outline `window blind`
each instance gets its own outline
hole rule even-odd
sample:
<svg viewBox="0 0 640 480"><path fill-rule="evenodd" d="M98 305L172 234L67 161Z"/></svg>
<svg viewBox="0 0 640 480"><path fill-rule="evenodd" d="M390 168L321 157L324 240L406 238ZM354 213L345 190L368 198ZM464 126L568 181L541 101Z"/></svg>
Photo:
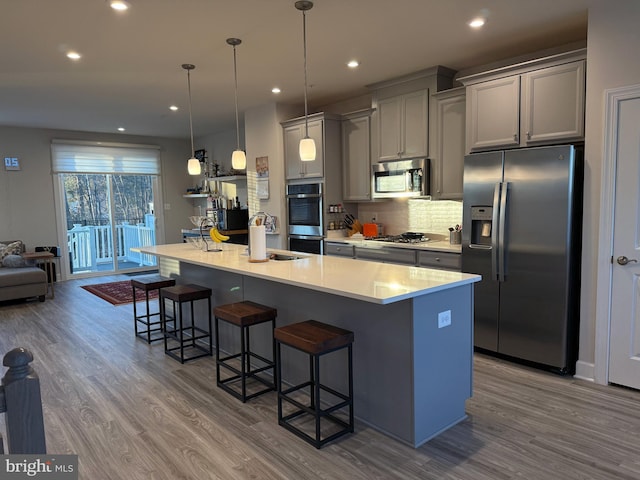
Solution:
<svg viewBox="0 0 640 480"><path fill-rule="evenodd" d="M159 147L150 145L142 145L113 143L79 142L55 140L52 143L52 170L53 174L64 173L112 174L127 174L160 175L160 160Z"/></svg>

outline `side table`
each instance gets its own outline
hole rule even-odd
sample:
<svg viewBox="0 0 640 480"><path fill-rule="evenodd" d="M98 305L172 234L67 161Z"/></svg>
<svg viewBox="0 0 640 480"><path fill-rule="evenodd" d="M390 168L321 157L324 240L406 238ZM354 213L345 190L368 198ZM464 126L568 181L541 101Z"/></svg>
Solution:
<svg viewBox="0 0 640 480"><path fill-rule="evenodd" d="M54 298L54 289L53 266L53 262L54 254L50 252L42 251L44 252L26 252L21 255L26 260L32 260L36 263L41 262L45 264L45 271L47 275L48 282L50 286L51 290L51 298Z"/></svg>

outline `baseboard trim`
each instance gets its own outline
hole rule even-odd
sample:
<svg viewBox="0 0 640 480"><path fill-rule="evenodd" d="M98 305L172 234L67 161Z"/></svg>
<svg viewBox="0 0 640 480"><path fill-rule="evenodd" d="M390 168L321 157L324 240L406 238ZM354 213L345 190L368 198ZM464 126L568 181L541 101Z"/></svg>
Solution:
<svg viewBox="0 0 640 480"><path fill-rule="evenodd" d="M589 363L582 361L576 361L576 372L574 378L592 382L595 382L595 363Z"/></svg>

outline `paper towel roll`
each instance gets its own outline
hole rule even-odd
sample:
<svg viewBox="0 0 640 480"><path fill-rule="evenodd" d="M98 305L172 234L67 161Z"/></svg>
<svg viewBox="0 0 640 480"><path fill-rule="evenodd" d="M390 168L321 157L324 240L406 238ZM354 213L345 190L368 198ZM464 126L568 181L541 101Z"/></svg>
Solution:
<svg viewBox="0 0 640 480"><path fill-rule="evenodd" d="M250 244L250 260L266 260L266 233L264 224L257 226L250 226L249 238Z"/></svg>

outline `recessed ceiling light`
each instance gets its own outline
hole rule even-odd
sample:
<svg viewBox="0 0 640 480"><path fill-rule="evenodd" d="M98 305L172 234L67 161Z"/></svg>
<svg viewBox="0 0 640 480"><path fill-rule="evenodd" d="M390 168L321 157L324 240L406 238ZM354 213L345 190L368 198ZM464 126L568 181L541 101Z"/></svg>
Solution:
<svg viewBox="0 0 640 480"><path fill-rule="evenodd" d="M168 108L172 111L176 111L180 108L179 107L175 105L172 105Z"/></svg>
<svg viewBox="0 0 640 480"><path fill-rule="evenodd" d="M66 56L70 59L74 60L78 60L82 57L81 56L78 52L72 51L68 51L66 54Z"/></svg>
<svg viewBox="0 0 640 480"><path fill-rule="evenodd" d="M118 127L117 130L121 132L125 132L123 131L127 130L123 127Z"/></svg>
<svg viewBox="0 0 640 480"><path fill-rule="evenodd" d="M350 68L355 68L359 66L359 62L356 60L352 60L348 62L347 65Z"/></svg>
<svg viewBox="0 0 640 480"><path fill-rule="evenodd" d="M271 89L272 93L277 94L281 93L281 89L277 87L275 87Z"/></svg>
<svg viewBox="0 0 640 480"><path fill-rule="evenodd" d="M110 7L115 10L120 11L124 11L131 7L130 6L129 2L128 2L124 0L111 0L110 3Z"/></svg>
<svg viewBox="0 0 640 480"><path fill-rule="evenodd" d="M476 17L478 18L475 18L468 23L469 26L473 28L478 28L482 27L485 23L485 19L480 17Z"/></svg>

